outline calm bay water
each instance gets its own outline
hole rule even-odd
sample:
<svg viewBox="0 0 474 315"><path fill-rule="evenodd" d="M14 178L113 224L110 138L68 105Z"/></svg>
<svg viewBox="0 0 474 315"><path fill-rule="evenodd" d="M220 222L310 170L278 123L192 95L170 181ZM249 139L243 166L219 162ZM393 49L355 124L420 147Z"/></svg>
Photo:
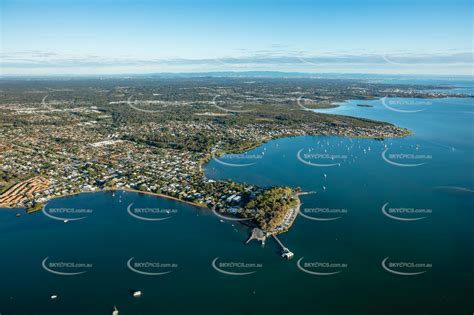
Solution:
<svg viewBox="0 0 474 315"><path fill-rule="evenodd" d="M326 278L310 275L310 283L291 281L293 287L301 283L300 292L317 290L311 306L315 313L340 314L350 313L361 314L463 314L471 309L469 298L472 294L474 238L473 228L474 146L474 105L471 99L452 99L434 100L406 99L391 99L368 101L350 101L335 109L321 110L328 113L369 118L391 122L410 129L415 134L402 139L388 139L383 141L334 137L300 137L273 141L248 153L256 164L246 167L231 167L214 162L207 168L208 176L264 185L288 185L317 193L302 197L302 212L311 218L300 216L289 233L282 236L286 245L295 251L297 259L304 256L304 261L329 262L348 262L343 272ZM412 263L430 263L430 268L394 268L400 272L427 271L418 275L400 275L384 270L380 263L387 257L389 261ZM400 219L387 216L382 211L384 204L387 213ZM402 212L390 213L391 207ZM361 107L357 104L369 105L374 107Z"/></svg>
<svg viewBox="0 0 474 315"><path fill-rule="evenodd" d="M381 80L373 80L372 82L376 83L395 84L420 85L442 85L450 88L448 89L439 89L431 90L429 91L447 92L451 94L467 94L474 95L474 81L471 79L461 79L457 78L447 79L409 79L405 78L401 79L391 79Z"/></svg>
<svg viewBox="0 0 474 315"><path fill-rule="evenodd" d="M374 140L333 137L300 137L274 140L243 155L221 160L235 164L252 164L248 166L231 166L212 160L206 167L207 177L218 179L229 179L263 186L288 185L316 193L302 197L302 212L289 232L279 237L296 255L290 262L279 258L279 247L270 239L264 247L256 243L244 245L248 229L231 221L222 222L209 211L162 198L126 192L85 194L51 201L46 209L72 208L89 210L86 215L63 214L68 218L87 217L81 220L65 222L48 218L40 212L15 218L16 209L0 211L0 248L2 255L0 263L0 314L110 314L114 304L123 314L472 314L474 246L473 219L474 158L473 109L472 99L454 99L436 100L394 99L382 101L351 101L325 112L389 121L413 131L414 135L401 139ZM126 210L139 208L160 210L159 214L141 214L146 218L169 218L161 221L139 220ZM146 275L132 271L126 264L130 260L149 264L135 269L145 272L172 272L162 275ZM230 272L255 272L237 276L218 272L211 264L217 259L217 265ZM76 275L58 275L42 268L42 262L54 272L87 272ZM142 290L141 298L133 298L130 290ZM81 267L56 264L62 262L84 263ZM235 263L233 267L218 265L219 262ZM50 294L58 294L58 299L50 300ZM257 264L244 268L239 263ZM374 107L359 107L358 103Z"/></svg>

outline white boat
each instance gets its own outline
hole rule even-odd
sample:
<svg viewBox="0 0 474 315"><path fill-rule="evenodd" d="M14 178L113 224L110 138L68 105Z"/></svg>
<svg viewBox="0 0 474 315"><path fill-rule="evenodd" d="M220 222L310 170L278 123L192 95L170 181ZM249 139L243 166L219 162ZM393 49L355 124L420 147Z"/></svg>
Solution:
<svg viewBox="0 0 474 315"><path fill-rule="evenodd" d="M119 312L117 308L116 307L115 305L114 307L114 311L113 309L112 315L119 315Z"/></svg>
<svg viewBox="0 0 474 315"><path fill-rule="evenodd" d="M142 294L142 292L140 291L134 291L133 293L133 297L136 297L137 298L141 296Z"/></svg>
<svg viewBox="0 0 474 315"><path fill-rule="evenodd" d="M58 295L54 294L53 294L49 297L53 300L54 300L58 298Z"/></svg>

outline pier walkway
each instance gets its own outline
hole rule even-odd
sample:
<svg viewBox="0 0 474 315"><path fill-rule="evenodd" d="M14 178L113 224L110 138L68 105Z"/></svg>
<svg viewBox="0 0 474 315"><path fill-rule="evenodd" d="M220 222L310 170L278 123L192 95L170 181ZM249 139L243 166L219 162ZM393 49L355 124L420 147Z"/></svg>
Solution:
<svg viewBox="0 0 474 315"><path fill-rule="evenodd" d="M284 245L277 236L278 235L272 234L272 236L277 243L279 244L282 249L282 251L281 256L288 259L292 258L294 256L293 252L292 252L286 247Z"/></svg>

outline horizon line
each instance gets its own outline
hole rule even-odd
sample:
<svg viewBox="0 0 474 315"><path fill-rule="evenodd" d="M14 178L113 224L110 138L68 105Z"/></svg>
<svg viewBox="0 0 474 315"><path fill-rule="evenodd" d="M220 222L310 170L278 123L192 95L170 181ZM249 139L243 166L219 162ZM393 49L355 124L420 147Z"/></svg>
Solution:
<svg viewBox="0 0 474 315"><path fill-rule="evenodd" d="M222 76L245 75L245 74L254 76L259 74L265 76L271 77L277 75L288 75L297 76L299 75L305 77L319 75L339 75L356 76L360 75L371 76L393 76L416 77L446 77L469 78L474 79L474 74L444 74L422 73L418 74L410 73L380 73L358 72L312 72L290 71L253 70L239 71L235 71L165 71L143 72L106 73L55 73L33 74L4 74L0 73L0 79L7 78L31 78L54 77L67 77L71 78L80 77L112 77L135 76L158 76L162 75L171 76L196 76L217 75Z"/></svg>

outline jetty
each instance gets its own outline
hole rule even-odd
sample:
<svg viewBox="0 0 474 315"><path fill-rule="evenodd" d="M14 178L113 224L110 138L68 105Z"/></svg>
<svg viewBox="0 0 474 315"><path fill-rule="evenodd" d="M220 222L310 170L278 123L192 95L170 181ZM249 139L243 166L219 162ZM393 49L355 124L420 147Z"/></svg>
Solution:
<svg viewBox="0 0 474 315"><path fill-rule="evenodd" d="M265 245L266 238L271 235L273 238L281 248L281 257L289 259L293 258L294 256L293 252L290 251L281 241L276 234L277 233L268 233L258 228L253 228L251 234L245 243L246 244L247 244L253 240L261 241L263 245L264 243Z"/></svg>
<svg viewBox="0 0 474 315"><path fill-rule="evenodd" d="M281 257L285 258L290 259L294 257L294 253L289 250L280 240L277 236L278 235L272 234L272 236L277 243L278 243L282 250L281 253Z"/></svg>
<svg viewBox="0 0 474 315"><path fill-rule="evenodd" d="M300 192L295 195L299 196L306 195L316 194L318 192L314 191L310 191L306 192Z"/></svg>

